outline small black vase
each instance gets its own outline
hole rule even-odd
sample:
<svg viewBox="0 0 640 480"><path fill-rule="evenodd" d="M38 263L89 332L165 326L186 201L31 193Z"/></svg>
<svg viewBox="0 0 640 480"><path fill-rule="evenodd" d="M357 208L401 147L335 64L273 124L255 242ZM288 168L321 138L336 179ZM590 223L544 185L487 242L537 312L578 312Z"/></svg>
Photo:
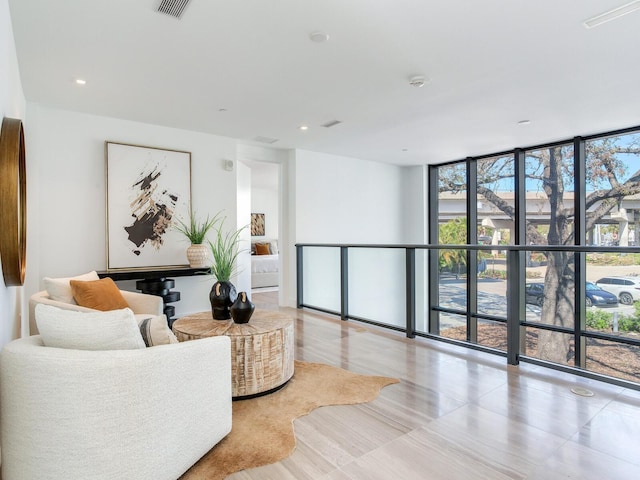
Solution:
<svg viewBox="0 0 640 480"><path fill-rule="evenodd" d="M213 285L209 296L212 309L212 315L214 320L226 320L231 318L229 307L233 304L237 297L235 286L230 282L227 281L223 282L217 282Z"/></svg>
<svg viewBox="0 0 640 480"><path fill-rule="evenodd" d="M248 323L255 309L255 305L250 301L248 300L246 292L241 292L231 307L230 312L234 322L239 324Z"/></svg>

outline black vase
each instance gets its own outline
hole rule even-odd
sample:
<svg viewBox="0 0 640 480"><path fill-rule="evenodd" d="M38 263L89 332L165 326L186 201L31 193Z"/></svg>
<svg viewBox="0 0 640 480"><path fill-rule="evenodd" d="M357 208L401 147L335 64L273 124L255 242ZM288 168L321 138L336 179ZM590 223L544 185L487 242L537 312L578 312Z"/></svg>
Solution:
<svg viewBox="0 0 640 480"><path fill-rule="evenodd" d="M235 286L231 282L226 281L222 282L217 282L213 285L209 296L212 309L213 320L226 320L231 318L229 307L233 304L237 297Z"/></svg>
<svg viewBox="0 0 640 480"><path fill-rule="evenodd" d="M230 312L234 322L239 324L248 323L255 309L255 305L247 298L246 292L241 292L231 307Z"/></svg>

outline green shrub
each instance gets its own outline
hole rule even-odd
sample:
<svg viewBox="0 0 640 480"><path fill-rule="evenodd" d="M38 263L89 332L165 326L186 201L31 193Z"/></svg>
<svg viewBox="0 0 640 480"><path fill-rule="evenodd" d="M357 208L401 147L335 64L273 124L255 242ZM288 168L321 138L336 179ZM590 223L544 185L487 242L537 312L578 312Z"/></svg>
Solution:
<svg viewBox="0 0 640 480"><path fill-rule="evenodd" d="M587 264L596 265L607 265L611 266L624 265L636 265L640 264L640 254L636 253L625 254L611 253L591 253L586 256Z"/></svg>
<svg viewBox="0 0 640 480"><path fill-rule="evenodd" d="M628 316L621 316L618 321L618 327L619 331L630 332L640 332L640 318L635 318Z"/></svg>
<svg viewBox="0 0 640 480"><path fill-rule="evenodd" d="M613 314L599 310L595 310L588 309L586 315L586 327L591 329L612 331L613 327ZM640 332L640 314L634 316L618 315L618 332ZM640 309L639 302L635 302L636 312Z"/></svg>
<svg viewBox="0 0 640 480"><path fill-rule="evenodd" d="M589 309L586 313L586 327L591 329L604 330L610 330L612 327L612 321L613 317L612 313L604 312L601 310L593 310Z"/></svg>
<svg viewBox="0 0 640 480"><path fill-rule="evenodd" d="M479 279L480 278L505 279L506 281L507 276L507 272L504 270L500 270L488 269L478 274Z"/></svg>

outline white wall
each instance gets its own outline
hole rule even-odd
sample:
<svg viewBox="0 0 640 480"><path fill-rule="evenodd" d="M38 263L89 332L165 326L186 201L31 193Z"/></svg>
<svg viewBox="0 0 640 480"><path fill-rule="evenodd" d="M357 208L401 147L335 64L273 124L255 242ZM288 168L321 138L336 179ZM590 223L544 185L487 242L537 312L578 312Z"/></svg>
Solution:
<svg viewBox="0 0 640 480"><path fill-rule="evenodd" d="M295 155L296 225L296 242L313 243L403 243L402 197L403 180L401 167L346 157L297 150Z"/></svg>
<svg viewBox="0 0 640 480"><path fill-rule="evenodd" d="M111 118L76 113L28 103L31 132L27 139L27 148L31 153L31 168L35 171L28 182L34 195L29 212L29 225L31 242L26 297L42 288L43 276L65 276L106 268L104 148L105 140L183 150L192 152L192 187L193 207L200 213L226 211L231 229L241 226L240 208L237 198L243 184L237 174L242 169L238 157L280 164L282 192L279 208L279 233L282 262L281 304L295 305L295 242L325 243L403 243L407 241L405 201L408 179L414 178L400 167L350 158L303 151L289 151L241 146L234 139ZM182 300L175 304L177 316L208 309L208 293L213 279L199 278L176 278L176 290L181 292ZM234 159L236 167L231 173L223 169L222 159ZM240 278L235 280L239 286L247 281ZM132 281L124 286L133 290ZM249 275L249 268L241 274Z"/></svg>
<svg viewBox="0 0 640 480"><path fill-rule="evenodd" d="M31 258L30 275L33 281L28 295L41 288L43 276L68 276L106 268L106 238L105 163L104 140L171 149L189 151L192 155L192 207L199 215L214 214L222 209L228 217L226 223L229 229L237 228L236 169L230 172L223 169L223 159L236 159L236 141L229 138L111 118L76 113L28 103L27 110L34 123L27 147L34 155L37 166L37 199L30 211L33 220L30 234L37 243L35 258ZM213 281L211 277L177 277L175 290L181 291L181 301L174 304L177 316L209 309L208 293Z"/></svg>
<svg viewBox="0 0 640 480"><path fill-rule="evenodd" d="M404 187L403 192L403 217L405 242L411 244L426 244L428 239L428 166L416 166L403 168ZM416 308L417 328L426 331L426 320L428 316L428 285L427 250L416 250Z"/></svg>
<svg viewBox="0 0 640 480"><path fill-rule="evenodd" d="M5 117L22 119L26 138L31 133L25 117L26 104L21 82L9 9L8 0L0 0L0 113ZM23 287L5 287L4 278L0 274L0 347L9 341L20 336L22 331L28 324L28 316ZM31 173L29 153L27 149L27 178ZM27 269L29 269L31 260L27 254ZM26 191L29 195L29 186ZM27 235L31 234L27 229Z"/></svg>
<svg viewBox="0 0 640 480"><path fill-rule="evenodd" d="M294 160L295 166L290 166L290 174L295 180L289 187L296 192L291 207L295 210L295 243L323 243L386 244L403 243L403 168L396 166L371 162L353 158L296 150ZM350 301L350 310L366 312L369 305L376 305L376 299L381 293L379 280L383 279L395 285L404 285L404 261L386 262L384 266L375 261L376 251L361 252L373 257L374 261L358 263L358 269L349 271L351 286L363 285L357 296L353 295ZM313 257L315 253L322 256L322 251L309 248L304 251L305 264L316 264L313 275L329 288L339 282L339 276L329 264ZM403 298L392 292L387 292L391 301L386 304L386 310L395 314L385 316L392 321L396 313L404 311ZM291 282L295 282L295 251L289 258ZM327 304L339 305L339 290L332 289L335 298L325 299ZM289 289L288 304L295 304L295 289ZM315 305L326 308L330 305Z"/></svg>
<svg viewBox="0 0 640 480"><path fill-rule="evenodd" d="M279 233L279 194L278 190L259 188L251 188L251 213L263 213L265 216L265 236L253 236L251 240L272 239L278 239ZM277 175L277 170L275 174Z"/></svg>
<svg viewBox="0 0 640 480"><path fill-rule="evenodd" d="M250 242L251 238L250 225L251 203L252 196L251 185L251 169L242 163L237 161L237 224L241 226L248 226L248 228L244 228L240 236L241 243L239 248L248 252L250 251ZM249 297L251 296L251 279L250 275L251 269L251 262L250 255L243 255L238 259L237 266L238 271L245 274L240 276L235 284L238 293L243 291L248 293Z"/></svg>
<svg viewBox="0 0 640 480"><path fill-rule="evenodd" d="M265 213L265 235L254 239L279 239L280 233L280 172L282 167L287 161L287 154L285 150L263 147L239 145L238 150L238 158L251 169L251 213Z"/></svg>
<svg viewBox="0 0 640 480"><path fill-rule="evenodd" d="M428 222L427 213L427 166L403 167L402 170L403 183L402 200L403 243L411 244L422 244L427 243Z"/></svg>
<svg viewBox="0 0 640 480"><path fill-rule="evenodd" d="M238 144L238 159L250 166L255 166L256 162L277 165L279 177L277 183L279 190L277 217L278 231L271 237L278 239L280 270L279 304L284 305L295 306L295 292L296 286L295 277L295 192L292 191L295 185L295 151L250 145ZM273 232L269 226L270 221L267 217L266 231ZM252 201L252 211L255 212Z"/></svg>

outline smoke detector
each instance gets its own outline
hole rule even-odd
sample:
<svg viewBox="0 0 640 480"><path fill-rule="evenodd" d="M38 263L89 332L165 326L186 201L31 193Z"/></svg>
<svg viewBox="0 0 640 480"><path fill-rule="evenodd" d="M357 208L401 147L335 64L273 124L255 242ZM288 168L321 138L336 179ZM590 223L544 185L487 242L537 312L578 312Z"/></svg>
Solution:
<svg viewBox="0 0 640 480"><path fill-rule="evenodd" d="M425 85L429 80L428 78L423 75L418 75L411 77L409 80L409 85L413 86L414 87L419 88Z"/></svg>

